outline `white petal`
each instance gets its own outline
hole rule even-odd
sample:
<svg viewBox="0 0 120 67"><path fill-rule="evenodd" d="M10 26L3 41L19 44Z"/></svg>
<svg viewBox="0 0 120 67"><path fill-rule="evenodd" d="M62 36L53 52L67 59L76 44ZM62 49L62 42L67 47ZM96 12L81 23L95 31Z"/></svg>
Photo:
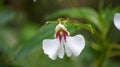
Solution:
<svg viewBox="0 0 120 67"><path fill-rule="evenodd" d="M61 43L58 53L58 57L63 58L64 56L64 49L62 44Z"/></svg>
<svg viewBox="0 0 120 67"><path fill-rule="evenodd" d="M67 49L66 52L66 54L68 50L69 51L68 55L70 55L70 51L74 56L78 56L81 52L83 49L85 45L85 40L83 36L81 35L77 35L73 37L68 37L66 40Z"/></svg>
<svg viewBox="0 0 120 67"><path fill-rule="evenodd" d="M70 57L72 55L71 52L71 51L68 46L70 46L65 43L65 50L68 57Z"/></svg>
<svg viewBox="0 0 120 67"><path fill-rule="evenodd" d="M114 16L114 24L120 31L120 13L116 13Z"/></svg>
<svg viewBox="0 0 120 67"><path fill-rule="evenodd" d="M60 29L67 30L64 25L63 26L60 22L56 27L56 31L58 31Z"/></svg>
<svg viewBox="0 0 120 67"><path fill-rule="evenodd" d="M60 43L58 39L47 39L43 40L43 47L44 53L48 55L52 60L55 60L57 57L58 50L60 49Z"/></svg>

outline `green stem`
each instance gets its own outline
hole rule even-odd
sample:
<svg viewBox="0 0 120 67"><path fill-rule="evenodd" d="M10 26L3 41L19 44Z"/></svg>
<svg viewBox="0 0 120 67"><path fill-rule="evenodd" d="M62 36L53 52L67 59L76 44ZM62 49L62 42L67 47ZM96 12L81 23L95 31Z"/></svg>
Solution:
<svg viewBox="0 0 120 67"><path fill-rule="evenodd" d="M111 46L106 47L104 50L103 49L100 55L96 60L95 62L95 66L93 67L104 67L104 64L109 55L111 51Z"/></svg>

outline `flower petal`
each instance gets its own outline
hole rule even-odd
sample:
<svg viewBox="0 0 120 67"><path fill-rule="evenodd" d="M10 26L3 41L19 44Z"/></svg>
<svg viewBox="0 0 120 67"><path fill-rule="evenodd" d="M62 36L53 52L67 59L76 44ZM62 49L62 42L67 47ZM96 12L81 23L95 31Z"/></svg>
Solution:
<svg viewBox="0 0 120 67"><path fill-rule="evenodd" d="M71 51L68 46L70 46L65 43L65 50L68 57L70 57L72 55Z"/></svg>
<svg viewBox="0 0 120 67"><path fill-rule="evenodd" d="M64 56L64 48L62 44L61 43L58 53L58 57L63 58Z"/></svg>
<svg viewBox="0 0 120 67"><path fill-rule="evenodd" d="M67 53L69 54L66 55L70 56L70 52L75 56L78 56L81 52L83 49L85 45L85 40L83 36L81 35L77 35L73 37L68 37L66 41L67 48L66 52ZM67 51L69 51L69 53L68 52Z"/></svg>
<svg viewBox="0 0 120 67"><path fill-rule="evenodd" d="M60 29L67 30L64 25L63 26L60 22L56 27L56 29L54 30L58 31Z"/></svg>
<svg viewBox="0 0 120 67"><path fill-rule="evenodd" d="M48 55L52 60L55 60L57 57L58 50L60 49L60 43L58 39L47 39L43 40L43 47L44 53Z"/></svg>
<svg viewBox="0 0 120 67"><path fill-rule="evenodd" d="M114 16L114 24L120 31L120 13L116 13Z"/></svg>

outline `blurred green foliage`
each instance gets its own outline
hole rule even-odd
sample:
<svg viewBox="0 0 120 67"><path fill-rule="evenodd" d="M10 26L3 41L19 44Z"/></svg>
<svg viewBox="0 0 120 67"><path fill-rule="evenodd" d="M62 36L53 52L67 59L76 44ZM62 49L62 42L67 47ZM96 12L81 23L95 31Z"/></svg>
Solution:
<svg viewBox="0 0 120 67"><path fill-rule="evenodd" d="M120 49L115 47L120 47L120 45L118 44L120 41L120 35L119 37L120 32L113 27L113 18L114 14L116 11L116 9L104 8L106 9L100 9L99 12L96 12L95 10L88 8L72 8L68 9L60 10L50 15L49 14L47 18L49 19L63 16L67 17L65 16L69 17L74 18L81 18L86 20L88 20L84 22L87 23L88 23L92 25L93 26L94 26L93 32L95 33L92 34L86 31L84 31L84 35L86 35L86 39L87 37L89 42L90 40L90 43L87 43L89 44L87 45L91 47L93 51L90 53L94 55L94 63L95 67L104 67L102 66L106 67L107 64L105 64L109 57L110 59L111 57L111 55L111 54L115 56L112 56L112 57L117 56L119 56L120 55L119 50ZM119 53L115 55L116 52ZM115 49L116 51L114 51Z"/></svg>
<svg viewBox="0 0 120 67"><path fill-rule="evenodd" d="M76 1L78 0L69 0L71 1L65 0L67 1L60 0L56 1L52 0L37 0L35 3L31 0L32 1L24 0L17 0L19 1L13 0L0 0L0 67L57 67L107 67L119 67L120 59L120 31L119 31L114 27L113 20L114 13L119 12L120 10L120 6L110 8L109 6L105 7L103 6L104 4L102 0L100 2L99 6L94 6L98 9L94 9L90 7L80 7L78 2ZM71 35L80 34L84 36L86 40L86 44L85 48L78 58L73 56L69 58L65 55L63 59L56 58L58 59L54 61L50 59L49 58L49 57L43 53L42 47L42 43L43 39L49 39L54 38L55 26L56 26L58 22L56 21L59 17L66 17L71 19L63 19L69 21L66 26ZM25 5L29 5L25 7L24 8ZM63 9L62 10L63 7L67 7ZM55 20L55 21L49 21L51 20ZM69 3L66 5L64 4ZM87 0L85 1L90 1L88 0ZM110 3L112 3L111 0ZM45 20L50 20L48 21Z"/></svg>

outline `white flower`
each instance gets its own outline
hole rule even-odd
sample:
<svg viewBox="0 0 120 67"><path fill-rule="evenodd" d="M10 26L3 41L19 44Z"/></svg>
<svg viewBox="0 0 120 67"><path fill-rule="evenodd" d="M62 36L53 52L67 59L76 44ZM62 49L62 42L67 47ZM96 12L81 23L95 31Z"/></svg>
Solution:
<svg viewBox="0 0 120 67"><path fill-rule="evenodd" d="M120 13L116 13L114 16L114 24L120 31Z"/></svg>
<svg viewBox="0 0 120 67"><path fill-rule="evenodd" d="M53 60L55 60L57 57L58 56L59 58L63 58L65 51L67 55L69 58L71 55L78 56L80 54L83 49L85 45L85 40L83 36L81 35L77 35L72 37L68 36L70 35L66 28L60 23L56 26L56 28L55 39L47 39L43 40L43 47L44 53L48 55L50 59L51 58Z"/></svg>

